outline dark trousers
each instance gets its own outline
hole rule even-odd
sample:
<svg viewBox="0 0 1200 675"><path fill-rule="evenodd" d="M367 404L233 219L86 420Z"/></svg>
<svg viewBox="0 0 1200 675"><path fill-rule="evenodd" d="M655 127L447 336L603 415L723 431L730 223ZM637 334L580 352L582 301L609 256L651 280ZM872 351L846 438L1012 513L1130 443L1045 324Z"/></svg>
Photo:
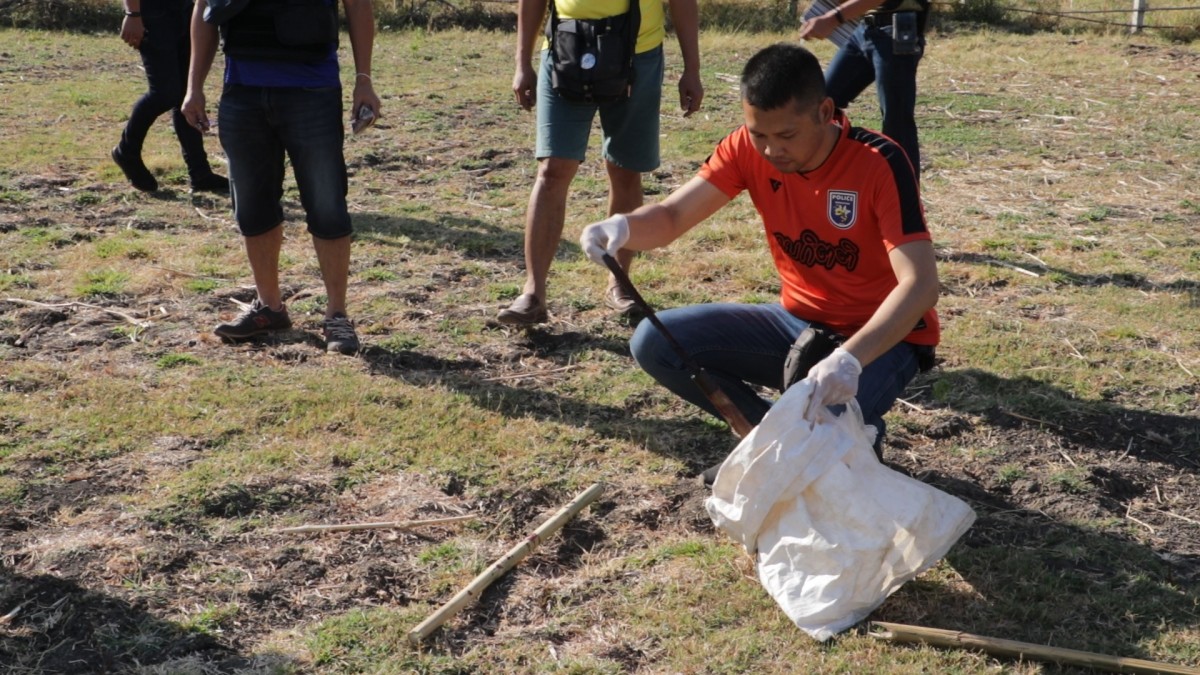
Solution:
<svg viewBox="0 0 1200 675"><path fill-rule="evenodd" d="M827 92L837 106L844 109L871 84L875 84L882 121L881 131L900 145L908 156L918 178L921 170L921 161L915 110L917 91L917 71L925 46L924 35L919 38L919 49L913 54L900 55L893 52L892 28L888 23L877 27L864 20L854 32L853 36L832 58L825 72Z"/></svg>
<svg viewBox="0 0 1200 675"><path fill-rule="evenodd" d="M167 0L160 2L147 3L142 12L145 34L139 48L148 83L148 91L135 103L122 135L120 147L123 154L140 156L147 133L158 117L171 110L173 127L179 142L189 174L193 179L207 176L211 171L203 144L202 133L188 124L180 109L186 87L190 54L190 21L193 4L184 0Z"/></svg>

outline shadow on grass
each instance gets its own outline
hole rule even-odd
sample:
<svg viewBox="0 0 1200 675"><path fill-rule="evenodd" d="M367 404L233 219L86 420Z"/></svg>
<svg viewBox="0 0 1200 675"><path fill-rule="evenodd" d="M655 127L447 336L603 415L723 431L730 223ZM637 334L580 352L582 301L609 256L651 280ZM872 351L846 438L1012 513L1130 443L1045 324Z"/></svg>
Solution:
<svg viewBox="0 0 1200 675"><path fill-rule="evenodd" d="M247 657L221 644L208 633L157 618L143 608L114 597L86 589L67 579L49 575L22 576L0 567L0 610L9 613L0 631L0 669L9 674L36 673L40 675L122 672L179 672L238 673L267 668L287 669L287 658L276 654Z"/></svg>
<svg viewBox="0 0 1200 675"><path fill-rule="evenodd" d="M523 260L524 237L522 232L474 219L454 216L440 216L436 221L371 213L355 214L354 223L357 241L370 241L378 244L411 248L420 253L435 254L450 248L469 259L497 259L516 262Z"/></svg>
<svg viewBox="0 0 1200 675"><path fill-rule="evenodd" d="M361 213L354 216L356 236L359 241L370 241L384 245L409 247L420 253L435 254L449 249L461 254L468 259L491 259L524 266L524 232L474 219L455 216L439 216L437 221L372 213ZM560 241L555 258L582 260L585 256L577 243L568 237ZM523 220L524 215L516 215L513 220Z"/></svg>
<svg viewBox="0 0 1200 675"><path fill-rule="evenodd" d="M1093 274L1082 274L1069 270L1036 264L1029 269L1044 275L1052 275L1057 282L1082 287L1091 287L1112 286L1148 292L1182 292L1189 296L1189 304L1200 307L1200 281L1183 279L1161 284L1153 282L1143 275L1127 273ZM939 252L938 257L940 261L992 266L1005 262L991 256L973 253L956 252L948 254Z"/></svg>
<svg viewBox="0 0 1200 675"><path fill-rule="evenodd" d="M726 430L698 419L686 420L638 418L637 413L653 402L647 397L632 397L621 407L598 404L562 395L541 387L522 387L507 381L488 380L474 374L482 367L481 363L470 359L450 360L406 350L393 351L369 346L359 356L370 364L372 372L420 384L435 382L468 396L479 407L514 419L528 417L588 428L606 438L634 440L653 452L676 459L686 465L690 476L723 459L733 448L737 440ZM628 355L628 342L572 331L557 334L533 328L527 334L541 357L567 364L575 353L585 348L597 348Z"/></svg>
<svg viewBox="0 0 1200 675"><path fill-rule="evenodd" d="M1029 377L1006 378L980 369L971 368L951 371L937 371L922 378L931 383L932 398L926 389L922 395L928 401L984 417L989 425L1004 429L1035 428L1058 435L1064 441L1093 449L1165 463L1193 471L1200 467L1200 418L1151 412L1128 408L1101 400L1081 400L1064 390ZM1171 391L1159 391L1159 395L1177 395L1185 400L1196 400L1200 395L1200 383L1194 382Z"/></svg>
<svg viewBox="0 0 1200 675"><path fill-rule="evenodd" d="M1036 510L1024 508L967 481L930 471L919 474L918 478L970 503L979 518L945 558L972 588L919 578L904 586L870 618L961 631L994 637L1127 657L1153 659L1146 647L1172 631L1184 632L1200 623L1195 607L1200 606L1200 557L1156 551L1127 537L1060 522ZM1161 643L1158 651L1181 655L1174 662L1195 659L1195 644L1188 648L1181 637L1179 644Z"/></svg>

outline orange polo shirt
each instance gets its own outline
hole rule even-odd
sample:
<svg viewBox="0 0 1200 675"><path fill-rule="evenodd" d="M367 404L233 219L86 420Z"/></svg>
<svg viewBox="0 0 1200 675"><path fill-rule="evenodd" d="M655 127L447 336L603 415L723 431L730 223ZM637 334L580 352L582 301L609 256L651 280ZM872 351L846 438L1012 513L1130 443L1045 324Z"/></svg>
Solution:
<svg viewBox="0 0 1200 675"><path fill-rule="evenodd" d="M806 320L822 323L850 336L866 323L897 283L887 253L908 241L931 240L912 167L903 151L890 139L879 133L852 126L840 110L832 122L840 127L840 136L829 158L818 169L804 174L782 173L758 153L745 126L740 127L722 141L700 170L698 175L732 198L747 190L762 220L770 249L782 282L781 303L791 314ZM941 337L937 313L930 308L905 340L914 344L936 345Z"/></svg>

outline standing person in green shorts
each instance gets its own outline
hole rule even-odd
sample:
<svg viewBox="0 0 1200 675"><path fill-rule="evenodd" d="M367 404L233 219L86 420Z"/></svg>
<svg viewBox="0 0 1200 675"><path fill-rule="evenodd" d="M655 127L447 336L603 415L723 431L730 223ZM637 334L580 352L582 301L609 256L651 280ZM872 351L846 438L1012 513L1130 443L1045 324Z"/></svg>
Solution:
<svg viewBox="0 0 1200 675"><path fill-rule="evenodd" d="M598 103L569 100L553 89L552 61L547 44L541 50L539 73L532 66L533 51L548 12L548 0L519 0L515 75L512 87L518 104L527 111L536 105L538 170L526 212L524 253L527 272L522 294L496 317L505 324L532 325L548 321L546 281L563 232L569 187L585 155L593 119L599 113L603 136L602 148L609 184L608 214L628 213L643 204L641 174L659 167L659 117L664 73L663 42L665 35L664 13L661 0L640 0L636 9L640 14L633 59L633 81L624 100ZM700 108L704 93L699 74L698 9L696 0L670 0L669 9L685 67L678 85L680 106L686 117ZM560 21L602 19L630 13L629 0L551 0L553 13ZM625 316L636 308L611 276L604 296L605 304ZM634 254L622 250L617 259L627 271Z"/></svg>

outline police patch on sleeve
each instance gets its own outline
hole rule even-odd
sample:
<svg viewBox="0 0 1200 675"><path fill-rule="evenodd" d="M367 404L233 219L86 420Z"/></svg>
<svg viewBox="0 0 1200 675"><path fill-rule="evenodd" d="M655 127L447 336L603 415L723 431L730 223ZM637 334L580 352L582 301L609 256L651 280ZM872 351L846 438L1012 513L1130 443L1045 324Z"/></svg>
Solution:
<svg viewBox="0 0 1200 675"><path fill-rule="evenodd" d="M840 229L848 229L856 223L857 213L858 193L854 191L838 190L829 190L828 195L828 217L831 224Z"/></svg>

